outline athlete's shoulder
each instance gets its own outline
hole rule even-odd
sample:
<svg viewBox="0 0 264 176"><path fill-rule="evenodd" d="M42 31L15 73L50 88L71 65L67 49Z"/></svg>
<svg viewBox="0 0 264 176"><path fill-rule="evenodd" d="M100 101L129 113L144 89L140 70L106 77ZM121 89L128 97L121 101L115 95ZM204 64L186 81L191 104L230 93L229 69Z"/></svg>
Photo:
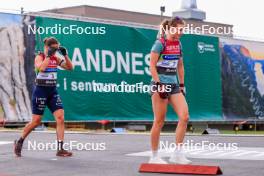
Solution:
<svg viewBox="0 0 264 176"><path fill-rule="evenodd" d="M154 43L151 49L152 53L153 52L161 53L164 47L164 46L161 39L157 39Z"/></svg>
<svg viewBox="0 0 264 176"><path fill-rule="evenodd" d="M45 54L42 52L38 52L36 56L36 58L45 58Z"/></svg>
<svg viewBox="0 0 264 176"><path fill-rule="evenodd" d="M158 42L164 43L166 39L163 37L160 38L156 40L160 41Z"/></svg>

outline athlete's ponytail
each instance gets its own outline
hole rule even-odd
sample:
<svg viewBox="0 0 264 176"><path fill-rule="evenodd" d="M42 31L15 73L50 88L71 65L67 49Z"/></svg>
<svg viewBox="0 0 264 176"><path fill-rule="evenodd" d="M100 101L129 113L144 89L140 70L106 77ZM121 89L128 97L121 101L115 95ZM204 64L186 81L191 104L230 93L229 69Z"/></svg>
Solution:
<svg viewBox="0 0 264 176"><path fill-rule="evenodd" d="M164 38L165 36L165 31L168 29L169 25L168 27L169 23L169 20L168 19L164 19L161 24L160 27L161 27L160 30L160 38Z"/></svg>

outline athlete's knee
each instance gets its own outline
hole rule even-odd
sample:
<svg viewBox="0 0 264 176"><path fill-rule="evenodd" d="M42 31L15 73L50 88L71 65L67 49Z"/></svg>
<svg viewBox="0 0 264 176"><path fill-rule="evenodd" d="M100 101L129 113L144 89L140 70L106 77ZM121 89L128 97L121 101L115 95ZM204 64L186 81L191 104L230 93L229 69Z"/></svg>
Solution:
<svg viewBox="0 0 264 176"><path fill-rule="evenodd" d="M186 111L179 114L179 121L183 123L188 123L189 119L189 113L190 112Z"/></svg>
<svg viewBox="0 0 264 176"><path fill-rule="evenodd" d="M154 123L155 127L159 128L160 130L164 125L164 120L155 120Z"/></svg>
<svg viewBox="0 0 264 176"><path fill-rule="evenodd" d="M55 112L55 115L57 123L64 123L64 111L62 110L57 110L59 111Z"/></svg>
<svg viewBox="0 0 264 176"><path fill-rule="evenodd" d="M57 116L57 117L56 120L57 118L57 123L64 123L64 115L59 115L61 116Z"/></svg>
<svg viewBox="0 0 264 176"><path fill-rule="evenodd" d="M28 125L30 124L34 126L39 126L41 123L41 118L37 117L33 117L32 120Z"/></svg>

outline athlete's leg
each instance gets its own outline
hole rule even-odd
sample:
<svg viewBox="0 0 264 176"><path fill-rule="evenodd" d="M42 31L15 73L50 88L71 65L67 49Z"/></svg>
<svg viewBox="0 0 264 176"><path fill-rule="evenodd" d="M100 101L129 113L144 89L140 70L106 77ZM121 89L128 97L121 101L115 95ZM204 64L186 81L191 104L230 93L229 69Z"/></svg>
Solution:
<svg viewBox="0 0 264 176"><path fill-rule="evenodd" d="M45 108L47 103L47 95L45 89L42 87L40 87L36 86L33 92L32 99L32 118L31 122L26 125L22 134L22 138L25 139L32 130L39 125L40 125L42 116L44 113Z"/></svg>
<svg viewBox="0 0 264 176"><path fill-rule="evenodd" d="M64 139L64 129L65 131L64 126L64 111L63 109L60 109L56 110L53 114L55 118L56 122L57 139L59 141L63 141Z"/></svg>
<svg viewBox="0 0 264 176"><path fill-rule="evenodd" d="M42 115L32 115L32 121L27 124L23 130L21 137L17 140L14 141L14 152L16 156L21 157L21 153L23 146L24 139L29 135L31 131L39 125L40 125L41 121L41 119Z"/></svg>
<svg viewBox="0 0 264 176"><path fill-rule="evenodd" d="M23 145L24 139L29 135L31 131L39 125L40 125L42 116L44 112L46 105L47 98L46 97L46 92L40 87L35 87L32 98L32 119L25 127L20 138L14 142L14 151L16 155L20 157Z"/></svg>
<svg viewBox="0 0 264 176"><path fill-rule="evenodd" d="M188 106L186 102L185 98L182 93L178 93L176 94L172 94L169 99L169 101L172 106L174 110L177 114L179 118L178 123L176 130L176 146L175 150L171 156L169 160L170 162L178 164L189 164L192 162L186 158L182 150L182 145L185 135L187 127L188 119L189 119Z"/></svg>
<svg viewBox="0 0 264 176"><path fill-rule="evenodd" d="M67 157L68 156L72 156L72 153L67 151L68 150L64 150L63 146L64 138L64 112L62 102L60 97L56 89L55 89L52 94L48 100L47 105L50 110L53 114L55 118L56 122L57 140L58 141L57 148L57 156Z"/></svg>
<svg viewBox="0 0 264 176"><path fill-rule="evenodd" d="M166 116L168 101L167 99L161 99L157 92L152 95L152 105L154 116L154 120L151 131L151 147L153 151L157 151L158 149L160 133L162 128L164 124L164 121Z"/></svg>
<svg viewBox="0 0 264 176"><path fill-rule="evenodd" d="M149 162L152 163L164 163L165 165L165 162L158 158L158 151L160 135L161 130L164 124L164 121L166 116L168 101L168 99L161 99L158 93L154 93L152 96L152 105L154 116L154 120L151 131L151 142L152 156ZM158 159L155 159L156 158Z"/></svg>
<svg viewBox="0 0 264 176"><path fill-rule="evenodd" d="M32 118L31 122L28 123L23 130L21 138L22 137L24 139L29 135L32 130L41 124L41 121L42 115L37 115L33 114L32 117Z"/></svg>
<svg viewBox="0 0 264 176"><path fill-rule="evenodd" d="M169 99L169 101L172 106L174 110L177 114L179 118L178 123L176 130L176 143L177 145L183 143L183 142L185 135L189 118L188 106L184 96L182 93L178 93L176 94L172 94Z"/></svg>
<svg viewBox="0 0 264 176"><path fill-rule="evenodd" d="M58 145L57 150L57 154L55 155L59 156L66 157L72 156L72 152L70 152L64 149L63 145L64 139L64 111L63 109L60 109L56 110L53 114L56 120L56 124L57 124L56 126L57 136Z"/></svg>

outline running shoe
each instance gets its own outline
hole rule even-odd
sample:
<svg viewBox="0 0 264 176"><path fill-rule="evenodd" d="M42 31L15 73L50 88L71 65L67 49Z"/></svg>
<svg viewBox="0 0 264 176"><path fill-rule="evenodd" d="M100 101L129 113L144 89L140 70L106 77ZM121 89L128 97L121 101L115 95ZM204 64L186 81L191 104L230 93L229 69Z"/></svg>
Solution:
<svg viewBox="0 0 264 176"><path fill-rule="evenodd" d="M161 158L159 157L150 157L150 159L148 163L153 164L166 164L168 163Z"/></svg>
<svg viewBox="0 0 264 176"><path fill-rule="evenodd" d="M23 142L19 142L19 140L15 140L14 143L14 152L17 157L21 157L21 153L23 145Z"/></svg>
<svg viewBox="0 0 264 176"><path fill-rule="evenodd" d="M176 164L191 164L192 162L186 158L186 156L182 153L173 153L169 160L169 162Z"/></svg>
<svg viewBox="0 0 264 176"><path fill-rule="evenodd" d="M71 157L72 156L72 152L66 151L68 150L60 149L62 150L57 150L57 152L56 156L63 157Z"/></svg>

